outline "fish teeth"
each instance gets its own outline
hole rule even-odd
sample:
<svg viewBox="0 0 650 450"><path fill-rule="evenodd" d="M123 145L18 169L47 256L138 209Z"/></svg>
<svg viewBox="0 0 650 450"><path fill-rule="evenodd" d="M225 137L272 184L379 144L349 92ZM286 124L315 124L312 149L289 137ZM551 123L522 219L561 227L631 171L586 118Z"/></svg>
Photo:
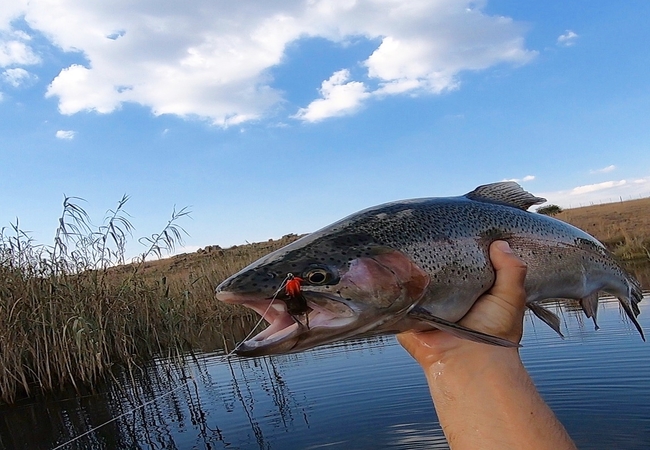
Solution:
<svg viewBox="0 0 650 450"><path fill-rule="evenodd" d="M284 303L280 302L276 303L273 303L271 306L273 309L279 312L285 312L286 310L286 306Z"/></svg>

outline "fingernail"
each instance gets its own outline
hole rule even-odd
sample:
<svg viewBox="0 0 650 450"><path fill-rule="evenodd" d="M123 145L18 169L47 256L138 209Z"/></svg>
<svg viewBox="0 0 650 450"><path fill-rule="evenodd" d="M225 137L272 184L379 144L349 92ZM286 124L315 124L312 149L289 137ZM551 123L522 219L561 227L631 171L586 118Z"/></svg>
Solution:
<svg viewBox="0 0 650 450"><path fill-rule="evenodd" d="M509 254L513 253L509 245L506 241L495 241L495 244L499 250L505 253L509 253Z"/></svg>

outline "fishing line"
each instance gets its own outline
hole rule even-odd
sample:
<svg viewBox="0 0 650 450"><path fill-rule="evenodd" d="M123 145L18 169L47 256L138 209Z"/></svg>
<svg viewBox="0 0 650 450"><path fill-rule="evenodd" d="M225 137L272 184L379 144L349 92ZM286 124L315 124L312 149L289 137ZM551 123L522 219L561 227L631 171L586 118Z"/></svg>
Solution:
<svg viewBox="0 0 650 450"><path fill-rule="evenodd" d="M285 278L278 288L275 292L269 304L260 318L253 328L246 337L239 342L224 358L228 358L246 341L252 336L255 331L261 324L264 320L264 318L276 299L280 292L284 289L288 282L294 278L290 272Z"/></svg>
<svg viewBox="0 0 650 450"><path fill-rule="evenodd" d="M139 410L164 398L188 385L190 381L196 381L192 372L190 372L190 376L187 380L171 390L137 406L117 416L112 418L101 424L88 430L81 434L53 448L52 450L57 450L61 449L109 424L122 418L134 413ZM270 309L280 293L286 286L288 282L294 278L292 274L289 273L275 292L268 305L261 317L247 336L243 339L228 353L221 356L220 362L230 358L242 344L250 338L258 327L262 324L267 313Z"/></svg>
<svg viewBox="0 0 650 450"><path fill-rule="evenodd" d="M68 441L53 448L53 450L57 450L67 446L81 438L88 435L109 424L128 415L132 414L148 405L153 403L183 388L188 384L190 380L194 380L193 374L191 374L190 378L175 388L161 395L139 405L117 416L112 418L105 422L69 440Z"/></svg>

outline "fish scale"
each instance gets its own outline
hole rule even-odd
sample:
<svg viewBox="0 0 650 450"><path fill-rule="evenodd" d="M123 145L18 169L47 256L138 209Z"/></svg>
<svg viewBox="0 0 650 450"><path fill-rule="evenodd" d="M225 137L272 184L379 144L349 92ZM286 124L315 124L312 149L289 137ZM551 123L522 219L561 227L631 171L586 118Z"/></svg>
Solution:
<svg viewBox="0 0 650 450"><path fill-rule="evenodd" d="M525 191L513 181L480 186L462 197L428 198L400 201L372 207L347 217L262 258L226 280L217 289L217 297L231 303L249 304L265 301L278 295L283 280L290 274L301 277L306 304L316 311L334 310L358 317L354 323L333 316L327 320L321 316L320 327L291 330L291 346L285 341L278 343L253 340L248 346L258 354L303 350L327 342L363 334L389 333L416 328L440 328L471 339L504 345L501 341L462 328L456 324L467 312L478 298L492 286L495 276L488 254L489 245L496 240L507 240L512 249L529 266L526 280L527 304L534 313L561 334L557 317L539 303L547 298L565 298L579 300L588 316L596 321L598 292L602 291L615 295L643 337L642 331L636 320L641 292L638 284L613 258L603 245L584 231L553 218L526 211L530 206L546 201ZM326 326L345 321L345 327ZM320 271L321 277L311 278L313 271Z"/></svg>

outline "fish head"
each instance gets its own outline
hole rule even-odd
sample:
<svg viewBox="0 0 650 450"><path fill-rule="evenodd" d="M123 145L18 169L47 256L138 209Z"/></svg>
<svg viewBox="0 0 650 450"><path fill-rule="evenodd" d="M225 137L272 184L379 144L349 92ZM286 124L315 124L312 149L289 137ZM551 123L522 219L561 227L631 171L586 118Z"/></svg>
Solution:
<svg viewBox="0 0 650 450"><path fill-rule="evenodd" d="M217 287L216 298L229 304L239 304L254 310L270 324L266 329L237 347L237 354L252 356L297 352L342 339L372 333L400 319L422 298L429 283L429 276L403 252L374 242L368 236L339 235L335 236L308 236L262 258L226 280ZM300 291L291 293L286 283L298 283Z"/></svg>

